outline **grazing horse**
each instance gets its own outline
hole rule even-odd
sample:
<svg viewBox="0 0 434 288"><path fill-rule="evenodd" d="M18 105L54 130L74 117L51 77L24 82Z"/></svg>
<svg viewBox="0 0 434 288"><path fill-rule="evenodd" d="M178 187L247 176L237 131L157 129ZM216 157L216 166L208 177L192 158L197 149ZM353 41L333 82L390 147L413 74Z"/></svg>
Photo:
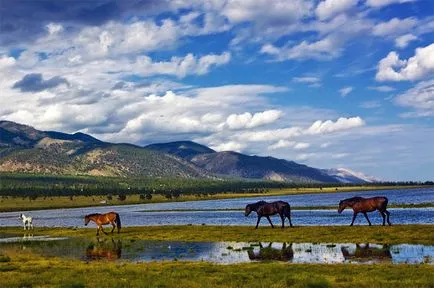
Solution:
<svg viewBox="0 0 434 288"><path fill-rule="evenodd" d="M19 219L21 219L23 223L23 226L24 230L30 230L30 227L33 231L33 218L30 216L28 216L28 217L23 214L20 214Z"/></svg>
<svg viewBox="0 0 434 288"><path fill-rule="evenodd" d="M352 226L358 213L360 212L364 215L370 226L372 225L367 215L367 212L372 212L378 209L383 218L383 227L385 224L386 218L389 225L391 225L389 218L390 218L390 212L386 210L388 202L388 198L384 197L377 197L367 198L357 197L353 197L340 201L338 211L339 215L347 206L352 208L354 212L352 220L350 226Z"/></svg>
<svg viewBox="0 0 434 288"><path fill-rule="evenodd" d="M289 219L290 226L293 227L291 220L290 211L290 205L286 202L282 201L270 202L270 203L263 201L258 202L246 205L245 210L245 216L249 216L249 214L253 211L257 212L258 218L257 223L255 229L257 229L262 216L265 216L273 228L275 228L271 221L269 217L276 214L280 215L282 222L282 229L284 226L285 216Z"/></svg>
<svg viewBox="0 0 434 288"><path fill-rule="evenodd" d="M100 229L104 234L108 235L107 234L103 229L102 225L104 225L111 224L113 227L111 231L112 234L116 226L119 234L120 233L121 227L121 222L119 214L114 212L108 212L110 213L102 214L97 213L86 215L85 218L85 227L90 221L94 221L97 225L98 226L96 236L97 234L98 237Z"/></svg>

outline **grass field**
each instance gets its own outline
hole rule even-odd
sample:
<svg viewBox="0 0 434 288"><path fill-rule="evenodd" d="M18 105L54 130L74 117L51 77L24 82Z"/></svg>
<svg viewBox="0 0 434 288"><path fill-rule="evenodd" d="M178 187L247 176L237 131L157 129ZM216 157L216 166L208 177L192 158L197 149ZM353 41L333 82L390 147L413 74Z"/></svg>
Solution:
<svg viewBox="0 0 434 288"><path fill-rule="evenodd" d="M303 226L283 229L279 228L261 227L257 230L253 227L239 226L157 226L135 227L124 227L121 234L113 234L114 238L129 239L166 240L195 241L231 241L254 242L260 241L281 242L289 242L300 243L304 242L321 243L361 243L394 244L404 243L434 245L434 225L396 225L392 226ZM91 238L95 235L97 229L90 229L82 228L78 229L68 228L36 228L32 234L37 235L65 236ZM4 227L0 230L4 233L23 233L22 227Z"/></svg>
<svg viewBox="0 0 434 288"><path fill-rule="evenodd" d="M114 262L103 261L89 262L59 258L44 258L27 250L18 250L14 248L0 249L0 287L189 287L395 287L434 287L434 265L425 264L415 265L370 264L366 265L338 264L321 265L317 264L294 264L269 262L221 265L202 262L193 262L173 261L142 263ZM434 244L434 225L398 225L389 227L373 226L335 227L301 227L283 230L266 227L255 230L251 227L183 226L141 227L126 227L121 234L113 237L124 239L146 239L204 241L258 241L331 243L335 242L378 243L407 243ZM84 229L36 228L34 235L73 236L94 239L95 229ZM2 228L1 233L24 233L19 227Z"/></svg>
<svg viewBox="0 0 434 288"><path fill-rule="evenodd" d="M357 186L353 187L327 187L321 188L296 188L270 189L269 192L261 193L223 193L211 194L199 197L195 195L181 195L177 198L169 199L162 195L158 194L153 195L152 200L140 199L140 195L129 195L123 202L113 196L113 200L108 200L103 196L75 196L71 198L68 196L40 197L34 200L27 198L14 197L0 198L0 212L46 209L86 207L108 205L126 205L131 204L154 203L179 201L177 202L190 201L224 199L244 197L252 197L271 196L288 195L318 193L335 193L353 191L365 191L374 190L397 189L406 189L418 187L418 186L411 187L407 186ZM107 200L107 205L99 203L103 200ZM432 203L430 205L422 207L433 207Z"/></svg>

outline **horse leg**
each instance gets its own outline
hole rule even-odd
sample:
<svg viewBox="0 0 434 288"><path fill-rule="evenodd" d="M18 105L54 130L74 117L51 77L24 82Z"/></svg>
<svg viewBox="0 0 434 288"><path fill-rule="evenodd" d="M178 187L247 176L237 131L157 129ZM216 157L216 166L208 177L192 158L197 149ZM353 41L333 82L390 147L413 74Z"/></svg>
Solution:
<svg viewBox="0 0 434 288"><path fill-rule="evenodd" d="M261 218L263 216L258 216L257 224L256 225L255 229L257 229Z"/></svg>
<svg viewBox="0 0 434 288"><path fill-rule="evenodd" d="M107 235L109 234L105 232L103 226L101 224L101 231L106 235Z"/></svg>
<svg viewBox="0 0 434 288"><path fill-rule="evenodd" d="M287 217L289 221L290 225L290 227L293 227L292 220L291 222L291 217L289 214Z"/></svg>
<svg viewBox="0 0 434 288"><path fill-rule="evenodd" d="M111 222L112 227L111 234L113 234L114 230L116 226L115 226L114 222Z"/></svg>
<svg viewBox="0 0 434 288"><path fill-rule="evenodd" d="M282 228L281 226L282 230L284 228L284 224L285 218L283 215L284 214L280 214L281 219L282 223Z"/></svg>
<svg viewBox="0 0 434 288"><path fill-rule="evenodd" d="M272 223L270 218L268 217L270 216L266 216L267 219L271 225L272 228L274 228L274 225Z"/></svg>
<svg viewBox="0 0 434 288"><path fill-rule="evenodd" d="M387 214L387 221L390 227L392 224L390 222L390 212L386 210L385 209L385 213Z"/></svg>
<svg viewBox="0 0 434 288"><path fill-rule="evenodd" d="M96 236L99 236L99 232L101 227L98 225L97 230Z"/></svg>
<svg viewBox="0 0 434 288"><path fill-rule="evenodd" d="M355 220L358 213L359 212L354 212L351 224L350 223L350 227L351 225L352 227Z"/></svg>
<svg viewBox="0 0 434 288"><path fill-rule="evenodd" d="M379 211L383 219L383 224L381 225L385 226L386 216L386 215L383 211Z"/></svg>
<svg viewBox="0 0 434 288"><path fill-rule="evenodd" d="M364 215L369 224L369 226L373 226L372 225L368 217L366 212L363 212Z"/></svg>

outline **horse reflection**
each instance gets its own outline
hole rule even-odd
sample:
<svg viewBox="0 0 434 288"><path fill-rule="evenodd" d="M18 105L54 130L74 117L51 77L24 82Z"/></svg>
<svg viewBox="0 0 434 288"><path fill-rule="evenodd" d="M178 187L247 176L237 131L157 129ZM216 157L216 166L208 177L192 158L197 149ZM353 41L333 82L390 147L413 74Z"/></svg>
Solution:
<svg viewBox="0 0 434 288"><path fill-rule="evenodd" d="M356 243L356 247L355 251L350 251L348 247L342 247L341 250L346 261L347 260L356 260L360 262L376 260L377 261L388 261L392 259L392 255L391 254L389 245L383 245L381 248L377 247L370 247L369 244L361 245Z"/></svg>
<svg viewBox="0 0 434 288"><path fill-rule="evenodd" d="M248 256L250 260L267 261L273 260L276 261L283 261L287 262L292 260L294 256L294 253L292 247L292 242L291 244L287 246L287 243L283 243L282 248L280 249L272 247L272 242L270 242L268 246L264 247L261 242L260 244L259 242L259 251L255 253L253 250L248 250Z"/></svg>
<svg viewBox="0 0 434 288"><path fill-rule="evenodd" d="M122 252L122 244L120 239L116 242L111 238L111 243L108 241L100 241L98 237L96 244L91 243L86 249L86 260L107 260L111 261L116 260L121 258Z"/></svg>

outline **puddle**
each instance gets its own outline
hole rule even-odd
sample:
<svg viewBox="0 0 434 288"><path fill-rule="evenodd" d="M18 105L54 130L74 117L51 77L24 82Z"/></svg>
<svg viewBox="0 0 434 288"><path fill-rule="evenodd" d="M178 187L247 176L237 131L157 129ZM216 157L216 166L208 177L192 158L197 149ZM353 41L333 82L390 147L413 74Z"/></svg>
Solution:
<svg viewBox="0 0 434 288"><path fill-rule="evenodd" d="M59 257L89 261L96 261L100 260L136 262L165 261L202 261L225 264L267 261L278 261L292 263L318 263L322 264L343 263L363 264L378 263L399 263L418 264L423 263L434 264L434 246L402 244L394 245L361 244L345 243L290 243L204 242L160 241L138 240L123 240L107 238L97 238L93 240L78 238L56 238L44 236L9 237L0 237L0 250L5 249L27 250L48 257Z"/></svg>

